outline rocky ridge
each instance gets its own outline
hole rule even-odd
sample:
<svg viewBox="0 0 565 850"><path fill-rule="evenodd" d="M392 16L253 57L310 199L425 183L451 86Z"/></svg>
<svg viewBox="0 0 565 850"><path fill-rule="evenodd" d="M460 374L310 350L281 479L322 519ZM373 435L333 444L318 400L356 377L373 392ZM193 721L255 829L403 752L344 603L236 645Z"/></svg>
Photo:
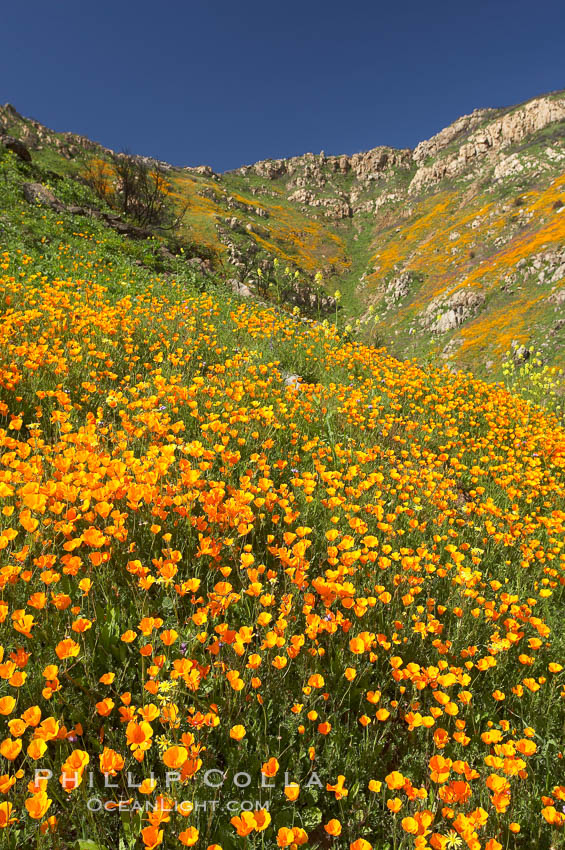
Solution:
<svg viewBox="0 0 565 850"><path fill-rule="evenodd" d="M565 119L565 100L555 100L545 97L530 102L492 121L492 110L478 110L469 116L465 116L429 140L418 144L412 155L414 160L418 165L418 169L409 186L409 193L416 193L426 186L437 182L445 178L452 178L461 174L474 160L489 156L497 156L501 149L522 141L529 135L543 129L551 124ZM440 154L462 134L466 137L454 152L446 156ZM439 156L436 161L427 165L425 160Z"/></svg>

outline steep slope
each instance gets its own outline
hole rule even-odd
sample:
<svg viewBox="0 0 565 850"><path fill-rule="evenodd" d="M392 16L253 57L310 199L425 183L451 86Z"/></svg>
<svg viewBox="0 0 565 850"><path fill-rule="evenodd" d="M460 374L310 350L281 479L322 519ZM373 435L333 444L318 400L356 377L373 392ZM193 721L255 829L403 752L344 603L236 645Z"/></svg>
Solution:
<svg viewBox="0 0 565 850"><path fill-rule="evenodd" d="M565 431L554 415L468 373L421 367L341 335L332 323L308 322L283 310L241 298L171 255L159 275L147 268L156 239L129 239L97 215L78 214L94 196L75 179L53 178L59 204L29 204L23 192L27 180L49 181L47 169L0 152L0 846L4 850L135 850L288 848L310 850L519 850L563 848L565 781L562 734L565 712L563 605L565 586Z"/></svg>
<svg viewBox="0 0 565 850"><path fill-rule="evenodd" d="M543 362L564 366L565 323L562 317L565 295L565 92L556 92L507 109L481 109L463 117L411 151L381 147L351 156L304 155L292 158L259 162L219 176L207 166L180 169L167 166L178 202L190 201L184 234L215 252L218 265L228 277L237 277L252 289L258 285L257 268L269 269L274 257L312 279L318 271L328 292L342 291L341 316L369 339L383 341L398 357L440 358L453 367L466 367L499 378L505 353L512 345L523 359L532 345L541 352ZM0 110L0 129L22 139L33 150L33 157L57 170L85 175L95 159L107 160L109 150L72 134L55 134L7 106Z"/></svg>
<svg viewBox="0 0 565 850"><path fill-rule="evenodd" d="M443 357L447 362L499 376L503 355L513 345L537 347L548 362L563 364L564 338L562 314L565 292L565 95L557 92L508 110L480 110L465 116L411 152L380 148L350 157L307 156L289 160L261 163L239 170L241 177L267 176L301 211L332 222L346 244L350 266L339 285L346 292L345 307L354 316L358 310L398 356Z"/></svg>

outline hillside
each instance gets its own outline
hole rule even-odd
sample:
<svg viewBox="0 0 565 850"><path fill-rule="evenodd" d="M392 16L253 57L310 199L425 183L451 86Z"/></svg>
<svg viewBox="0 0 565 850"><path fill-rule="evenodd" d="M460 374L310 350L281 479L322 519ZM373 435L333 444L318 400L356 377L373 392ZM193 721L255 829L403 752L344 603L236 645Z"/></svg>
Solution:
<svg viewBox="0 0 565 850"><path fill-rule="evenodd" d="M285 160L267 160L224 174L214 174L209 167L167 168L179 204L189 200L184 233L196 244L213 251L224 276L238 278L253 290L258 288L257 267L268 270L274 257L311 278L320 272L328 295L339 289L342 326L349 324L367 340L383 342L396 357L441 360L453 368L471 368L476 374L500 379L505 351L534 347L546 365L564 366L565 336L563 315L565 272L565 93L557 92L508 109L481 109L463 117L412 151L381 147L351 156L306 155ZM6 106L0 110L0 129L26 142L34 160L64 174L85 175L96 160L106 161L109 151L71 133L55 134Z"/></svg>
<svg viewBox="0 0 565 850"><path fill-rule="evenodd" d="M400 359L351 337L335 313L324 322L235 293L222 277L157 236L144 237L110 212L75 175L103 152L67 136L33 141L30 128L31 160L0 148L0 845L5 850L139 850L275 848L334 850L557 850L564 847L565 758L564 752L565 431L555 415L469 373ZM333 245L341 223L295 211L288 162L221 177L174 172L172 179L234 196L236 184L263 189L239 195L267 207L267 189L282 196L261 221L274 228L276 206L319 229L310 259ZM418 172L403 163L412 154L391 152L393 177L409 190ZM245 221L253 214L236 206L233 214ZM353 162L340 179L353 181ZM260 177L266 167L285 173ZM303 157L299 170L317 163ZM378 248L367 238L367 256Z"/></svg>

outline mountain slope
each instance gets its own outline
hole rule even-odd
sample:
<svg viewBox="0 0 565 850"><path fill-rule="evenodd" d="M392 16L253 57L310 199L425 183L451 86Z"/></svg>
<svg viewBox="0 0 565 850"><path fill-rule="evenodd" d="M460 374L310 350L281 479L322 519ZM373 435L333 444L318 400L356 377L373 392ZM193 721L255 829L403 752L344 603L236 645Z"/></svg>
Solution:
<svg viewBox="0 0 565 850"><path fill-rule="evenodd" d="M116 230L115 217L87 213L96 198L81 182L0 151L0 845L3 850L137 850L279 848L317 850L563 849L565 683L563 614L565 567L565 431L553 414L473 375L401 360L340 333L333 322L306 321L285 309L242 298L164 248L159 238L138 239ZM52 184L58 202L28 203L24 188L32 181Z"/></svg>
<svg viewBox="0 0 565 850"><path fill-rule="evenodd" d="M565 241L565 92L556 92L507 109L481 109L463 117L411 151L381 147L351 156L305 155L289 159L267 160L218 176L207 166L180 169L166 166L179 204L188 199L190 204L184 227L193 241L215 251L218 265L253 288L259 284L255 268L269 269L275 256L311 279L320 271L327 291L341 290L343 325L350 323L369 339L383 341L399 357L440 358L453 367L471 368L479 374L500 377L504 353L513 345L519 352L534 345L548 365L564 365ZM94 158L105 160L110 151L74 134L55 134L6 106L0 110L0 129L24 140L38 161L69 173L86 174Z"/></svg>

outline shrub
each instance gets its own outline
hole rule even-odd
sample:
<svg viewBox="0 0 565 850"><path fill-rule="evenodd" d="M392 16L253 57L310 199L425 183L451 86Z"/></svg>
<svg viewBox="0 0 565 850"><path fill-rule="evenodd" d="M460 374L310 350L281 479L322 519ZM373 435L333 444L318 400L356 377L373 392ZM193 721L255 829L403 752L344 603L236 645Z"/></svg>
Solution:
<svg viewBox="0 0 565 850"><path fill-rule="evenodd" d="M165 170L157 163L150 163L127 152L112 155L111 163L99 159L91 161L86 177L87 181L98 197L133 220L142 227L150 227L160 231L177 229L186 214L188 203L178 210L173 199L172 187Z"/></svg>

